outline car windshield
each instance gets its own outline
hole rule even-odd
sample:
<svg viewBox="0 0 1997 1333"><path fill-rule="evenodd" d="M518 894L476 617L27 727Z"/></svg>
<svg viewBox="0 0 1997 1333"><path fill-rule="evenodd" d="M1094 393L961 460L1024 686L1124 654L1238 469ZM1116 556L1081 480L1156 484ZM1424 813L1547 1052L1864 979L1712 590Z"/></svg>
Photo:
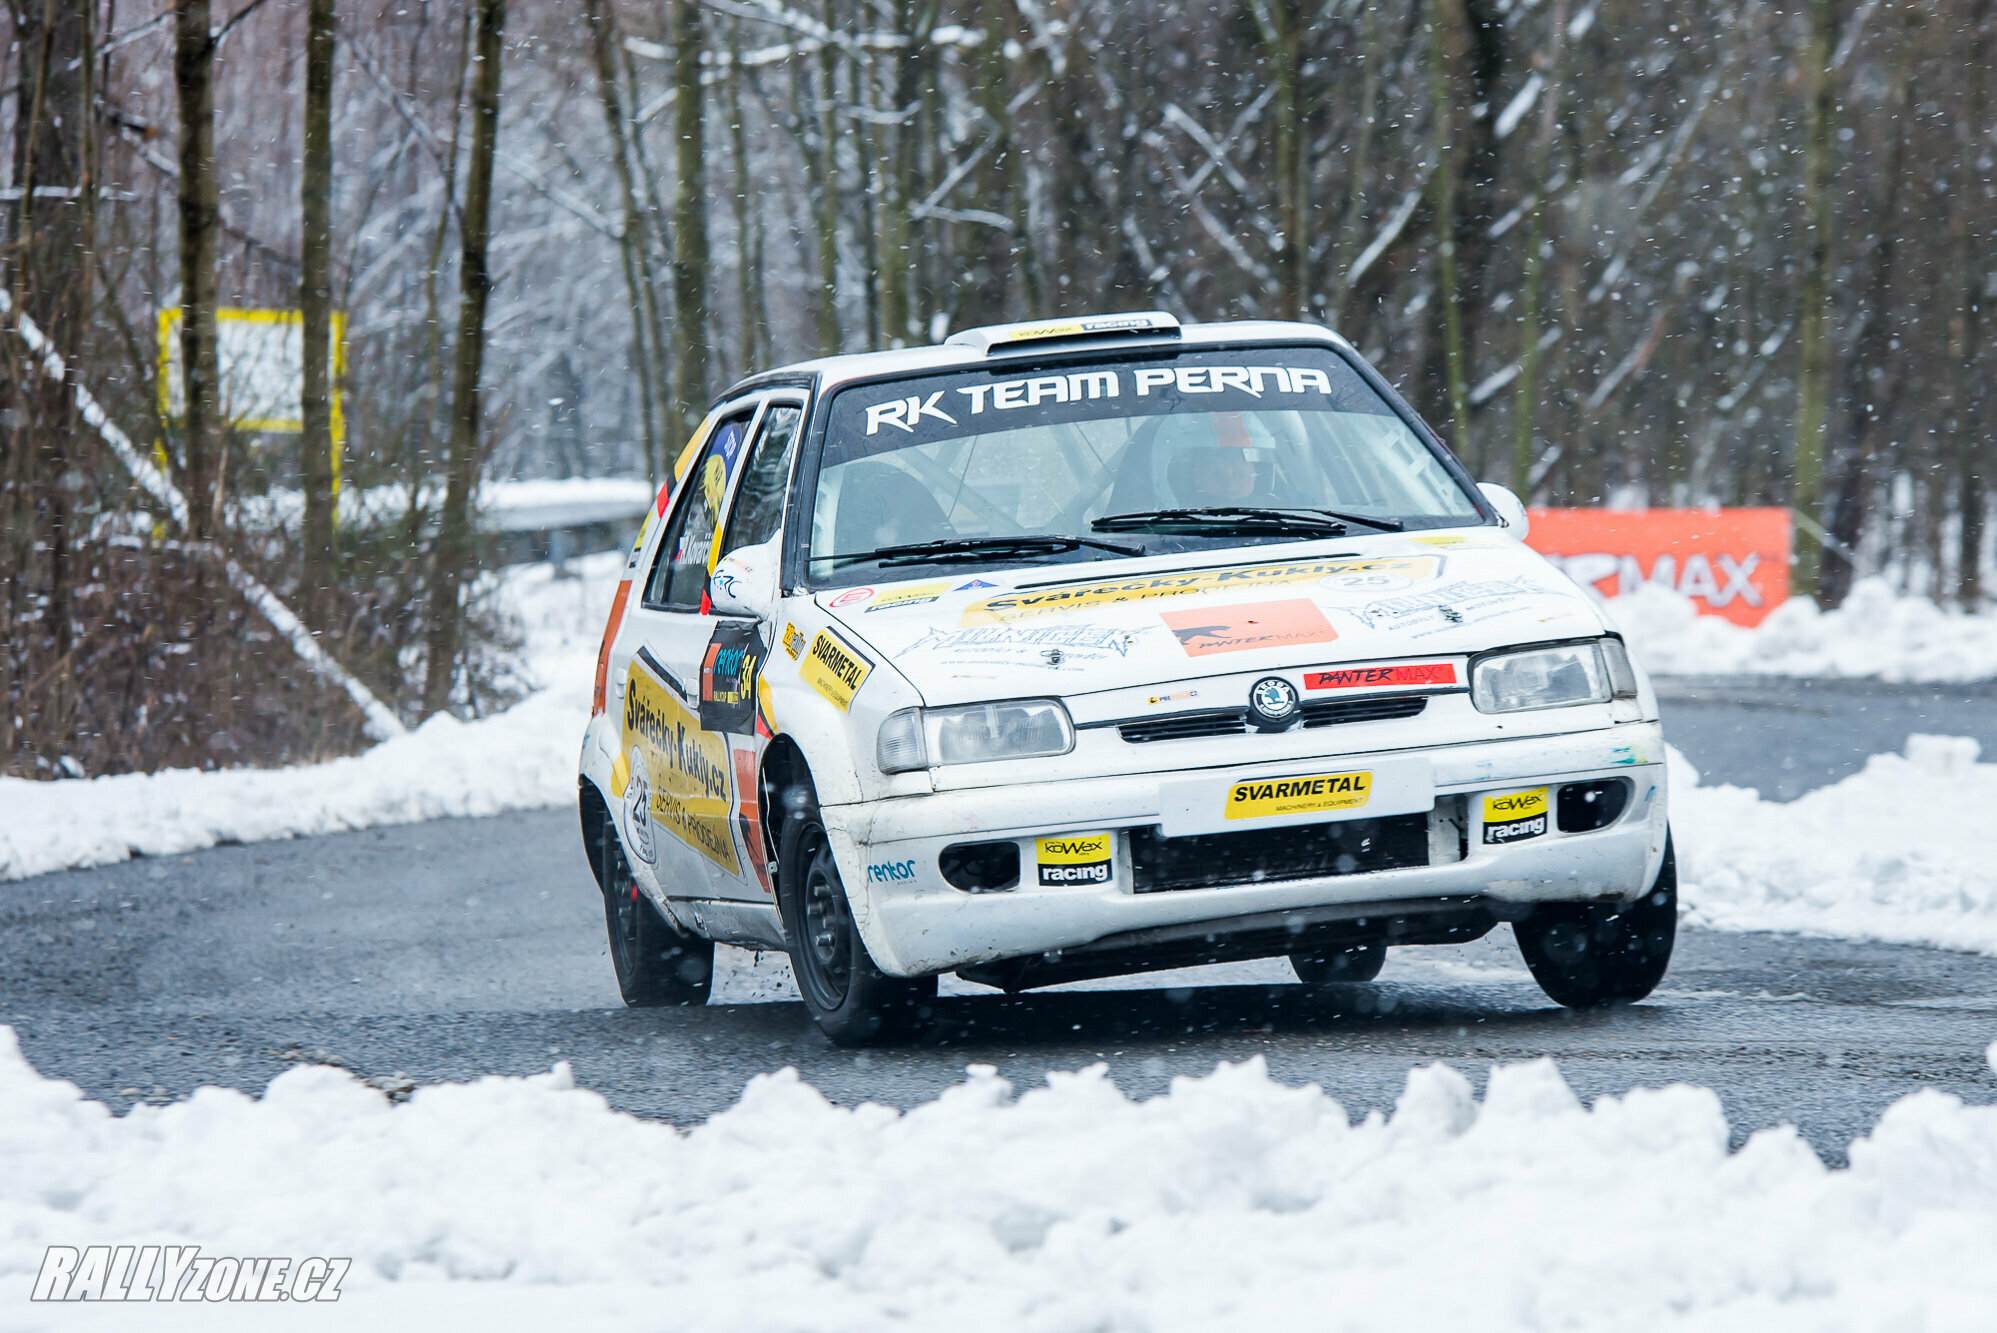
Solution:
<svg viewBox="0 0 1997 1333"><path fill-rule="evenodd" d="M1327 347L1271 346L1032 370L1012 365L858 385L833 397L817 477L809 551L811 583L827 587L876 579L883 568L902 570L1079 561L1482 522L1475 502L1435 452L1349 364Z"/></svg>

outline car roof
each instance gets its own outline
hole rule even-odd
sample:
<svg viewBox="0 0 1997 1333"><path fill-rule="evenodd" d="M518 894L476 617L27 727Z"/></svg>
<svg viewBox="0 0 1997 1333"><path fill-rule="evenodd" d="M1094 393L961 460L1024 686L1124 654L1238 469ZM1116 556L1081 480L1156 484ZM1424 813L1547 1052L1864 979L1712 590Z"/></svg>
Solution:
<svg viewBox="0 0 1997 1333"><path fill-rule="evenodd" d="M1305 340L1353 349L1349 341L1323 326L1298 322L1264 321L1222 321L1182 324L1176 332L1121 333L994 346L989 349L956 343L828 356L794 363L742 379L715 400L717 404L747 393L778 387L816 388L820 394L855 381L900 374L1001 365L1009 361L1040 363L1071 356L1094 356L1106 351L1292 343Z"/></svg>

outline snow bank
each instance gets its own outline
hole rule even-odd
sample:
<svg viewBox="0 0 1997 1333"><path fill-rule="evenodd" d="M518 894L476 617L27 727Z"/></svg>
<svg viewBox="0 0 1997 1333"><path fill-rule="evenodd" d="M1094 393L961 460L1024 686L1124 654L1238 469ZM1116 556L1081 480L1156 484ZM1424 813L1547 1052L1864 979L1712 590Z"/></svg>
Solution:
<svg viewBox="0 0 1997 1333"><path fill-rule="evenodd" d="M1945 610L1927 599L1897 595L1884 580L1873 578L1859 581L1842 607L1823 613L1808 599L1790 598L1753 629L1695 612L1692 601L1658 585L1640 584L1634 593L1611 600L1607 606L1647 669L1658 675L1714 675L1747 674L1811 677L1869 677L1898 682L1954 682L1997 678L1997 618Z"/></svg>
<svg viewBox="0 0 1997 1333"><path fill-rule="evenodd" d="M1699 786L1695 770L1673 750L1670 797L1688 921L1730 930L1768 930L1938 946L1997 955L1997 764L1977 763L1979 744L1968 737L1910 736L1904 755L1874 755L1860 773L1786 803L1763 802L1751 788Z"/></svg>
<svg viewBox="0 0 1997 1333"><path fill-rule="evenodd" d="M1850 1152L1851 1167L1829 1171L1789 1128L1759 1132L1734 1154L1716 1094L1682 1084L1580 1104L1549 1060L1494 1068L1481 1103L1464 1076L1440 1064L1412 1070L1393 1115L1353 1122L1323 1090L1273 1083L1259 1059L1185 1079L1145 1103L1128 1100L1097 1065L1018 1096L986 1067L972 1066L964 1083L912 1111L833 1107L791 1070L755 1078L735 1106L687 1133L612 1111L559 1065L550 1075L423 1088L399 1108L334 1068L298 1068L275 1079L261 1099L207 1087L186 1102L116 1117L66 1083L40 1078L0 1028L0 1298L13 1315L45 1313L20 1303L49 1244L199 1244L207 1254L352 1256L342 1301L314 1318L351 1324L447 1308L501 1328L630 1321L678 1330L940 1328L966 1329L1479 1328L1785 1329L1990 1327L1997 1322L1997 1268L1974 1259L1997 1233L1997 1111L1927 1090L1897 1102ZM64 1316L131 1316L114 1305Z"/></svg>
<svg viewBox="0 0 1997 1333"><path fill-rule="evenodd" d="M537 690L510 710L468 724L444 715L358 756L285 769L177 770L75 781L45 782L0 778L0 881L69 868L189 851L222 843L309 835L451 816L473 816L557 805L575 800L575 761L589 706L595 655L623 555L611 552L570 563L577 576L557 578L546 565L509 571L504 593L526 633L524 667Z"/></svg>

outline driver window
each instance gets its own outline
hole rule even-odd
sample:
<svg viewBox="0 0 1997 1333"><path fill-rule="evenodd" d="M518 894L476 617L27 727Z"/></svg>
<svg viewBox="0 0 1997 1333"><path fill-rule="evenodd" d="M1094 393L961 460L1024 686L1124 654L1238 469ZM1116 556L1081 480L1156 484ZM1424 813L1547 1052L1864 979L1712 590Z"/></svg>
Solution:
<svg viewBox="0 0 1997 1333"><path fill-rule="evenodd" d="M747 411L720 421L682 484L682 494L671 525L662 537L646 590L643 604L649 608L696 612L701 609L728 485L744 451L741 445L754 411Z"/></svg>

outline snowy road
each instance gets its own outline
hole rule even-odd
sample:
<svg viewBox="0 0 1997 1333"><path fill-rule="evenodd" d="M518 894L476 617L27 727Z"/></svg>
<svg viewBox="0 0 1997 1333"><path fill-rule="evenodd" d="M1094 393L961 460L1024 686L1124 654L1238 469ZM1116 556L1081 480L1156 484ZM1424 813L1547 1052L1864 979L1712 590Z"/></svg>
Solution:
<svg viewBox="0 0 1997 1333"><path fill-rule="evenodd" d="M597 902L565 811L423 824L146 860L0 886L0 1013L36 1066L117 1107L217 1084L257 1091L295 1059L335 1057L365 1075L429 1082L544 1070L559 1058L616 1107L690 1124L733 1103L750 1075L790 1064L834 1101L916 1105L961 1079L965 1064L984 1061L1021 1087L1100 1059L1129 1094L1162 1093L1170 1077L1261 1053L1278 1080L1319 1083L1355 1113L1392 1107L1411 1063L1441 1058L1480 1078L1488 1063L1551 1054L1582 1097L1677 1081L1706 1084L1722 1096L1737 1142L1754 1129L1789 1119L1831 1160L1897 1096L1928 1086L1984 1101L1990 1081L1983 1055L1997 1021L1997 959L1894 946L1687 931L1667 986L1650 1003L1615 1014L1577 1017L1551 1007L1526 975L1504 929L1476 945L1396 953L1381 981L1343 1011L1305 1002L1297 987L1254 984L1287 976L1281 964L1232 973L1231 984L1038 994L945 996L939 1027L915 1048L856 1055L831 1049L763 972L737 967L721 993L738 1001L691 1012L628 1012L615 1004ZM1785 796L1839 778L1914 730L1977 736L1997 751L1997 699L1973 689L1763 685L1671 692L1669 734L1712 779L1758 784Z"/></svg>

